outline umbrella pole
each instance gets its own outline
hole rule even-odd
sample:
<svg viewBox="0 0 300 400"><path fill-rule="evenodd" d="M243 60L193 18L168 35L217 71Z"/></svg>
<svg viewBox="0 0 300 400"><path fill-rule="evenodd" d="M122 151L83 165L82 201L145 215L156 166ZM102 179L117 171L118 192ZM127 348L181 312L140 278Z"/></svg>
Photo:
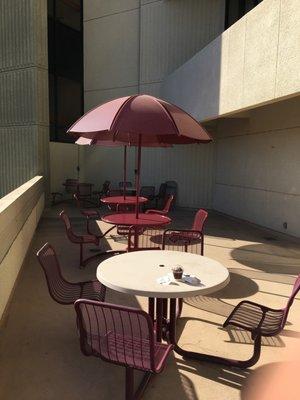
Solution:
<svg viewBox="0 0 300 400"><path fill-rule="evenodd" d="M136 218L138 218L139 214L139 204L140 186L140 176L141 158L141 134L139 134L138 145L138 162L137 169L136 188Z"/></svg>
<svg viewBox="0 0 300 400"><path fill-rule="evenodd" d="M123 197L125 201L126 192L126 188L127 174L127 147L125 144L124 149L124 155L123 172Z"/></svg>

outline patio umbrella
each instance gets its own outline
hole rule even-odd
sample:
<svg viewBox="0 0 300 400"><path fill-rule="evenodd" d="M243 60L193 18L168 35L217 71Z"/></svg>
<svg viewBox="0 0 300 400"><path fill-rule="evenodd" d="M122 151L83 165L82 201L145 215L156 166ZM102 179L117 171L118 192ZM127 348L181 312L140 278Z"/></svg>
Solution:
<svg viewBox="0 0 300 400"><path fill-rule="evenodd" d="M138 146L136 206L136 216L138 219L138 199L140 187L141 147L150 143L163 144L178 144L209 143L212 139L205 129L192 117L180 108L174 105L149 95L135 95L120 98L113 100L98 106L84 114L81 118L72 125L68 132L78 138L91 139L93 143L98 140L110 140Z"/></svg>

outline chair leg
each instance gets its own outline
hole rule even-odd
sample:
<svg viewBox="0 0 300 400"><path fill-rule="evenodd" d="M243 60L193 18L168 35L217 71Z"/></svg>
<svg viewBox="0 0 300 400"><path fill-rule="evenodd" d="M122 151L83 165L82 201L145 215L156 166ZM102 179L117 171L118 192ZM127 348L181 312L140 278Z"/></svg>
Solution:
<svg viewBox="0 0 300 400"><path fill-rule="evenodd" d="M183 305L183 300L182 298L178 298L177 301L176 317L177 318L179 318L181 316Z"/></svg>
<svg viewBox="0 0 300 400"><path fill-rule="evenodd" d="M204 236L202 233L201 238L201 254L203 257L204 253Z"/></svg>
<svg viewBox="0 0 300 400"><path fill-rule="evenodd" d="M148 312L151 318L153 323L154 323L154 318L155 320L154 313L155 303L155 299L153 298L149 298L148 303Z"/></svg>
<svg viewBox="0 0 300 400"><path fill-rule="evenodd" d="M131 367L124 367L126 368L126 372L125 395L125 400L137 400L141 399L146 388L153 374L150 372L145 372L140 384L139 385L136 391L134 391L134 369Z"/></svg>
<svg viewBox="0 0 300 400"><path fill-rule="evenodd" d="M87 232L88 234L93 235L93 234L90 229L90 218L88 217L86 217L86 226Z"/></svg>
<svg viewBox="0 0 300 400"><path fill-rule="evenodd" d="M134 372L133 368L129 367L126 367L126 373L125 392L125 399L128 400L134 400Z"/></svg>

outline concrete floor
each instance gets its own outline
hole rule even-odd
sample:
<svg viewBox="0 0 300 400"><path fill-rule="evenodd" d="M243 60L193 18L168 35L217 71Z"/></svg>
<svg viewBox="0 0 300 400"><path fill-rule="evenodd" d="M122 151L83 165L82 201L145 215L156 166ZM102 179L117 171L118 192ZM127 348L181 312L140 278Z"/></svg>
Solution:
<svg viewBox="0 0 300 400"><path fill-rule="evenodd" d="M36 232L33 242L18 280L13 298L0 330L0 399L37 400L124 399L124 369L80 353L73 306L60 306L49 297L44 276L35 256L36 252L47 240L54 246L58 254L66 278L74 281L94 278L98 261L91 263L83 270L78 269L78 248L66 239L61 221L56 217L61 207L46 209ZM247 358L252 351L251 340L247 333L232 329L223 331L222 323L235 304L246 298L277 308L283 307L289 295L295 274L300 273L300 254L299 243L255 227L210 213L206 230L205 255L221 262L230 270L231 280L226 288L210 296L190 298L185 301L182 317L178 323L179 342L185 348L236 358ZM186 360L175 354L171 357L164 372L152 380L144 396L145 400L175 399L232 400L245 398L245 388L254 369L277 362L283 362L289 358L288 349L299 346L300 328L300 303L298 295L291 310L286 328L279 337L264 339L261 358L256 366L248 370L242 370ZM132 297L108 290L107 301L135 306L146 306L145 299ZM173 211L173 226L189 227L193 217L193 211ZM69 211L76 229L84 230L83 220L76 209L66 207ZM125 246L110 238L103 246Z"/></svg>

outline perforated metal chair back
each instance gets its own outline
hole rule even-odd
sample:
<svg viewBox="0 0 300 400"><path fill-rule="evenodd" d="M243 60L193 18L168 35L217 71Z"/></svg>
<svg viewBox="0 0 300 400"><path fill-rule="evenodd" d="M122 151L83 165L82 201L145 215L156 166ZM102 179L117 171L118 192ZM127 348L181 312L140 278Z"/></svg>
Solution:
<svg viewBox="0 0 300 400"><path fill-rule="evenodd" d="M168 186L164 183L160 184L160 185L157 197L161 199L165 198L166 192L166 186Z"/></svg>
<svg viewBox="0 0 300 400"><path fill-rule="evenodd" d="M142 196L146 197L151 200L152 199L154 198L155 194L155 186L142 186L140 190L140 196Z"/></svg>
<svg viewBox="0 0 300 400"><path fill-rule="evenodd" d="M71 242L76 243L78 243L79 237L73 232L71 224L69 217L64 210L62 211L61 211L59 215L64 224L67 236Z"/></svg>
<svg viewBox="0 0 300 400"><path fill-rule="evenodd" d="M134 226L130 226L128 230L128 243L127 250L128 252L144 250L161 250L160 244L162 243L162 238L163 230L154 227L138 228ZM136 235L138 235L138 245L135 243Z"/></svg>
<svg viewBox="0 0 300 400"><path fill-rule="evenodd" d="M39 262L43 269L45 275L50 296L57 302L61 304L72 304L80 297L81 289L79 285L68 282L63 278L61 271L60 265L55 252L52 246L47 242L37 253L37 257Z"/></svg>
<svg viewBox="0 0 300 400"><path fill-rule="evenodd" d="M149 315L144 311L123 306L81 299L75 302L75 307L78 319L81 349L85 355L93 355L101 358L106 361L121 365L139 369L146 371L155 371L154 346L154 333L151 319Z"/></svg>
<svg viewBox="0 0 300 400"><path fill-rule="evenodd" d="M193 230L199 231L202 232L204 224L208 216L208 212L207 211L203 209L199 209L196 214L194 218L192 229Z"/></svg>
<svg viewBox="0 0 300 400"><path fill-rule="evenodd" d="M140 192L140 196L143 196L148 198L149 199L153 199L153 198L155 195L155 186L142 186Z"/></svg>
<svg viewBox="0 0 300 400"><path fill-rule="evenodd" d="M94 185L87 183L79 183L77 186L77 194L79 198L82 197L91 197L92 193L92 186Z"/></svg>
<svg viewBox="0 0 300 400"><path fill-rule="evenodd" d="M109 191L110 187L110 181L106 180L103 184L102 188L101 193L103 196L106 196Z"/></svg>
<svg viewBox="0 0 300 400"><path fill-rule="evenodd" d="M70 178L66 179L64 185L66 193L74 194L76 192L78 183L79 183L78 179L68 179Z"/></svg>

